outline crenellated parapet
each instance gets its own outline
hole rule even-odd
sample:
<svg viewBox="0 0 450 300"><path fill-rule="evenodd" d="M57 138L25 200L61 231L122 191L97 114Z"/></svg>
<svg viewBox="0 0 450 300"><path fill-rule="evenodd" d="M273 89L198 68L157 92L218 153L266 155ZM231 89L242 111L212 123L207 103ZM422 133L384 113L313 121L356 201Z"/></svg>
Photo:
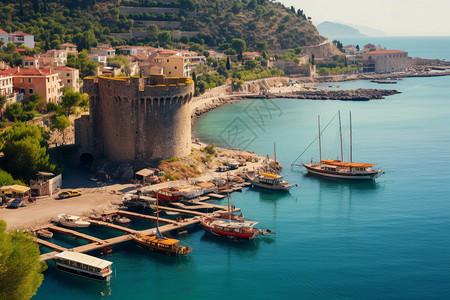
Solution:
<svg viewBox="0 0 450 300"><path fill-rule="evenodd" d="M191 135L190 104L194 91L194 83L190 78L178 77L165 77L161 75L152 75L148 77L123 77L113 78L104 76L94 77L88 77L84 79L84 91L90 96L90 128L93 141L90 151L94 156L99 157L103 156L113 161L148 160L188 155L190 151Z"/></svg>

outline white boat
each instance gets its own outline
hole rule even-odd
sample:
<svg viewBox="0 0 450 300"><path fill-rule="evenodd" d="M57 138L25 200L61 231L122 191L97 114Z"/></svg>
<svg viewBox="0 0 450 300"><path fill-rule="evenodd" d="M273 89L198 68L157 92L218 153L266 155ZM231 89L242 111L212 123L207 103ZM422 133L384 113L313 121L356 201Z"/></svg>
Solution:
<svg viewBox="0 0 450 300"><path fill-rule="evenodd" d="M63 251L63 252L56 254L54 260L56 269L69 273L80 276L96 280L103 281L109 281L111 277L112 272L111 268L112 262L101 259L88 255L81 253L69 251Z"/></svg>
<svg viewBox="0 0 450 300"><path fill-rule="evenodd" d="M85 221L83 220L78 216L63 214L59 214L58 216L60 224L67 227L78 228L86 228L90 226L90 222Z"/></svg>
<svg viewBox="0 0 450 300"><path fill-rule="evenodd" d="M312 158L310 164L302 163L302 164L309 173L321 176L340 179L361 180L371 180L380 176L385 173L380 169L373 169L374 163L355 163L352 159L352 137L351 116L350 112L350 162L343 162L342 137L340 113L339 111L339 126L340 138L341 158L336 160L326 159L322 160L321 147L320 117L318 118L319 128L319 133L318 137L319 143L319 155L320 159L319 162L313 162ZM293 167L296 164L292 164Z"/></svg>

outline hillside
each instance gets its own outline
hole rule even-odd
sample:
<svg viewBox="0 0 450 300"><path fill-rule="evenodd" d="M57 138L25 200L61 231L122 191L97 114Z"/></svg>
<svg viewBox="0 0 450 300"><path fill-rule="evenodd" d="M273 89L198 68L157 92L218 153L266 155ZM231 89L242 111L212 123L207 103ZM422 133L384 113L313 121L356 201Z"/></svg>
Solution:
<svg viewBox="0 0 450 300"><path fill-rule="evenodd" d="M321 35L331 38L336 37L361 37L366 36L361 33L361 32L354 28L347 25L325 21L317 25L317 30L318 29Z"/></svg>
<svg viewBox="0 0 450 300"><path fill-rule="evenodd" d="M186 43L190 41L215 47L229 42L234 38L244 39L250 48L256 48L257 42L267 42L270 49L285 49L308 45L318 44L324 40L301 9L287 8L280 3L263 0L243 0L239 1L217 0L188 0L158 1L145 0L133 1L108 0L104 1L86 0L24 0L18 1L0 0L0 28L8 32L21 31L35 35L36 46L42 49L57 48L60 44L68 42L77 44L80 49L90 48L98 43L110 43L114 46L124 44L137 44L158 45L168 43L174 45L179 41Z"/></svg>

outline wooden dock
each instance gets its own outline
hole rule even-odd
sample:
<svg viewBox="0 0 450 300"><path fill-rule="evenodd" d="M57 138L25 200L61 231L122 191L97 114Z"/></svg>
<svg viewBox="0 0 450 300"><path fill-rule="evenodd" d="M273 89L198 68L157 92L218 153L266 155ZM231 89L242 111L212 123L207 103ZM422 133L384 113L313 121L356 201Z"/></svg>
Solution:
<svg viewBox="0 0 450 300"><path fill-rule="evenodd" d="M207 195L213 198L220 199L222 199L226 196L213 193L211 193Z"/></svg>
<svg viewBox="0 0 450 300"><path fill-rule="evenodd" d="M43 261L53 259L55 254L64 251L71 251L83 253L101 249L121 243L132 240L131 235L138 233L146 235L156 234L156 227L140 231L129 228L108 222L90 219L86 219L94 226L100 226L113 229L125 233L124 235L104 240L69 229L56 226L48 226L44 227L52 231L70 235L76 238L84 239L90 243L70 249L68 249L38 238L35 238L39 245L54 250L53 252L43 254L39 257ZM193 210L189 210L189 206L185 205L184 209L160 206L159 209L162 210L171 211L193 216L192 217L177 221L163 218L158 219L163 223L168 223L159 227L160 232L164 233L176 230L180 230L200 222L201 217L205 216L209 216L228 211L226 206L205 203L200 201L191 201L189 202L203 208L209 208L218 209L213 213L204 213ZM156 221L156 217L127 211L116 211L114 214L147 220ZM232 211L241 211L238 207Z"/></svg>

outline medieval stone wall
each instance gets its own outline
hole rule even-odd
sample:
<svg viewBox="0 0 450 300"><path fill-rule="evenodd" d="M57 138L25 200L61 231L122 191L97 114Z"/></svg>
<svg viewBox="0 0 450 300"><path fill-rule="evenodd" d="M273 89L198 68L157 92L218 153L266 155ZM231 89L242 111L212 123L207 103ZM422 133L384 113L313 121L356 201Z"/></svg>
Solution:
<svg viewBox="0 0 450 300"><path fill-rule="evenodd" d="M160 75L153 75L145 78L131 77L121 78L91 77L84 80L84 91L90 95L90 133L92 141L87 145L80 144L83 151L90 152L96 157L103 156L110 160L117 161L165 159L190 154L191 142L190 102L194 92L194 84L192 80L187 78L167 78Z"/></svg>

